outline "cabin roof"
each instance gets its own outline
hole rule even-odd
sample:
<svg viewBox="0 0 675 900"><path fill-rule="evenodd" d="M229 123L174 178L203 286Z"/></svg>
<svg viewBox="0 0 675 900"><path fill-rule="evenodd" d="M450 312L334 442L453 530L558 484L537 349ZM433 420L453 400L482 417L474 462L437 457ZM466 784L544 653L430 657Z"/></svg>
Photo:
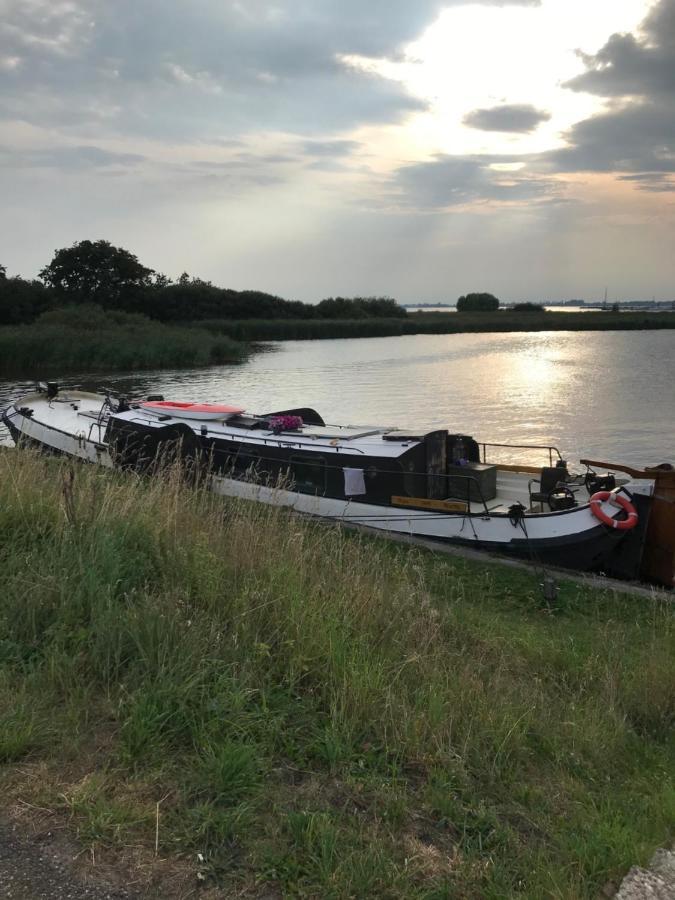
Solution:
<svg viewBox="0 0 675 900"><path fill-rule="evenodd" d="M306 451L338 452L352 454L356 457L371 456L397 458L418 442L409 438L396 441L396 429L371 426L306 425L297 431L286 431L279 434L261 427L258 422L255 427L247 428L221 421L203 422L174 417L160 416L142 409L132 409L126 412L116 414L115 418L153 428L159 428L174 424L188 425L199 435L202 424L206 427L208 437L241 441L258 446L276 446Z"/></svg>

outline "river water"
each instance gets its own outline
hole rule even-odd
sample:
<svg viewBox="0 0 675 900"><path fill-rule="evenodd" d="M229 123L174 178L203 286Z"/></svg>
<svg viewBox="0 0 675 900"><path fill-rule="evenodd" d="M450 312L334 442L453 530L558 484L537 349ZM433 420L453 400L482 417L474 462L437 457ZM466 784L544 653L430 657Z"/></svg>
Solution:
<svg viewBox="0 0 675 900"><path fill-rule="evenodd" d="M68 385L98 390L103 386L136 395L159 393L176 400L215 400L240 404L256 413L297 406L314 406L329 423L396 425L422 430L442 427L496 443L556 445L570 461L585 457L642 465L675 462L675 331L555 332L491 334L421 335L367 339L325 340L269 344L244 364L203 369L150 371L132 375L106 374L59 377L58 371L50 376ZM31 382L0 382L0 407L23 390L31 388ZM536 464L544 461L541 455L528 454Z"/></svg>

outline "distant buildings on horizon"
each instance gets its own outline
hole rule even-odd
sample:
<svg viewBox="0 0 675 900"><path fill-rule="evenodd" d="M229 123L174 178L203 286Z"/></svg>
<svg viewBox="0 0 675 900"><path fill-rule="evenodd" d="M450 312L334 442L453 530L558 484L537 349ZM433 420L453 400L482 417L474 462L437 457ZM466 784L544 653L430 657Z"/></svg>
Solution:
<svg viewBox="0 0 675 900"><path fill-rule="evenodd" d="M565 301L534 301L544 307L555 308L578 307L590 309L610 309L616 305L623 309L654 310L675 310L675 300L664 300L658 301L654 300L602 301L587 301L580 299L572 299ZM454 309L457 304L440 302L436 303L428 302L424 303L413 303L399 304L406 309ZM509 308L522 301L513 301L499 304L503 308Z"/></svg>

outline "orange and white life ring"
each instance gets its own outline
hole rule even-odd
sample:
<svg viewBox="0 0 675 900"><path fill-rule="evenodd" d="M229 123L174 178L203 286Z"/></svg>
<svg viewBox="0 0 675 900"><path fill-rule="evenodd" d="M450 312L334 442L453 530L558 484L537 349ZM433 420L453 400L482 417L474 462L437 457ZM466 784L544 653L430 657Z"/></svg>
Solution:
<svg viewBox="0 0 675 900"><path fill-rule="evenodd" d="M638 514L635 508L628 498L622 494L604 490L596 493L590 498L590 507L593 514L604 524L619 530L630 530L636 526L638 522ZM602 504L611 498L621 507L626 514L626 518L622 519L616 519L606 513L602 508Z"/></svg>

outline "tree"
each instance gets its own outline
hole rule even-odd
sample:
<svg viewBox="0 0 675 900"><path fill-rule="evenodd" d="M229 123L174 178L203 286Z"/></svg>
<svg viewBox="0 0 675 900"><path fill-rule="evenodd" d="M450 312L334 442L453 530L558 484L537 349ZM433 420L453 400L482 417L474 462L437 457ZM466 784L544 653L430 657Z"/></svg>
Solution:
<svg viewBox="0 0 675 900"><path fill-rule="evenodd" d="M156 289L161 289L165 288L169 286L173 283L171 278L163 273L157 272L153 272L151 279L152 286Z"/></svg>
<svg viewBox="0 0 675 900"><path fill-rule="evenodd" d="M0 279L6 279L6 268L4 265L0 264Z"/></svg>
<svg viewBox="0 0 675 900"><path fill-rule="evenodd" d="M456 306L458 312L469 312L478 311L485 312L490 311L495 311L499 309L499 300L493 295L489 293L471 293L458 298Z"/></svg>
<svg viewBox="0 0 675 900"><path fill-rule="evenodd" d="M116 306L129 306L138 290L150 287L154 272L140 263L135 255L122 248L115 247L107 241L101 240L93 242L85 240L63 249L57 250L50 264L40 271L39 276L43 282L52 288L59 299L74 303L90 302L97 303L105 307Z"/></svg>
<svg viewBox="0 0 675 900"><path fill-rule="evenodd" d="M53 307L54 303L53 293L43 284L38 281L31 281L16 277L8 278L4 275L0 275L0 325L13 325L31 322L40 314Z"/></svg>
<svg viewBox="0 0 675 900"><path fill-rule="evenodd" d="M320 318L339 319L388 318L406 317L408 312L391 297L361 297L349 298L337 297L323 299L316 307L316 313Z"/></svg>

